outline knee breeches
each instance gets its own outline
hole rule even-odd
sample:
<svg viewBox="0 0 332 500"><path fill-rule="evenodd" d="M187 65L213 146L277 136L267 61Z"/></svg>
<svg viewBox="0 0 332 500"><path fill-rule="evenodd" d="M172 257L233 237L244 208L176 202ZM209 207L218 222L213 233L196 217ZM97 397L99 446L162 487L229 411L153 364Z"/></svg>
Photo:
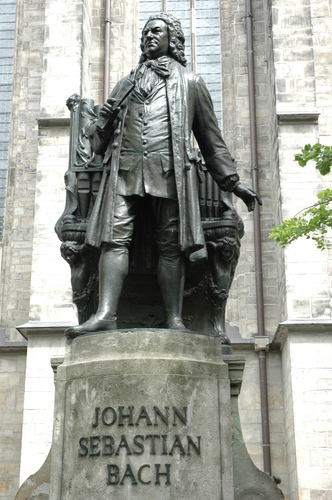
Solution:
<svg viewBox="0 0 332 500"><path fill-rule="evenodd" d="M177 200L151 197L151 208L154 221L155 233L155 237L158 249L159 255L167 259L171 259L177 257L180 253L179 242L178 244L179 234L178 228L179 222L179 212ZM134 230L135 220L146 199L138 196L125 196L117 195L114 217L113 235L113 239L109 246L116 248L128 249L132 240Z"/></svg>

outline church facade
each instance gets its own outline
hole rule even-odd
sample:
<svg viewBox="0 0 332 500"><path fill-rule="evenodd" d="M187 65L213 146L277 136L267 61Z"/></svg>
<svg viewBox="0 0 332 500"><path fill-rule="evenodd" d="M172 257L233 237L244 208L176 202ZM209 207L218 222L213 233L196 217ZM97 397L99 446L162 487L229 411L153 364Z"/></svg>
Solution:
<svg viewBox="0 0 332 500"><path fill-rule="evenodd" d="M236 161L242 182L251 187L253 173L258 175L260 192L263 202L259 215L261 267L257 268L256 222L241 201L233 201L245 227L240 258L227 306L226 316L234 353L246 355L246 365L239 403L244 439L253 462L262 470L267 468L263 448L270 448L271 474L281 479L280 486L286 499L315 500L329 498L332 493L332 370L331 249L318 250L312 241L301 239L284 250L268 237L273 227L315 203L317 193L330 185L330 178L320 176L311 164L302 169L293 159L306 143L332 145L332 32L331 0L298 0L295 4L281 0L177 0L111 0L111 18L105 16L105 0L2 0L0 4L1 77L0 232L1 271L0 306L0 497L14 500L20 484L40 468L48 455L52 439L54 396L54 371L65 350L64 328L77 322L77 313L71 297L70 268L61 256L54 226L64 210L65 196L64 174L68 168L70 117L65 101L74 92L97 103L103 102L104 46L105 24L110 25L110 89L137 64L139 57L139 33L150 14L166 10L181 19L186 38L186 54L190 68L203 76L211 93L224 139ZM257 141L257 163L252 161L252 100L249 76L253 75ZM266 405L261 396L262 377L259 370L262 356L266 358L267 378ZM262 437L262 421L266 415L269 423L268 436ZM256 284L257 272L262 276L262 293L258 296ZM253 25L253 49L248 48L248 30ZM264 307L257 317L257 304L260 300ZM249 64L253 53L254 74Z"/></svg>

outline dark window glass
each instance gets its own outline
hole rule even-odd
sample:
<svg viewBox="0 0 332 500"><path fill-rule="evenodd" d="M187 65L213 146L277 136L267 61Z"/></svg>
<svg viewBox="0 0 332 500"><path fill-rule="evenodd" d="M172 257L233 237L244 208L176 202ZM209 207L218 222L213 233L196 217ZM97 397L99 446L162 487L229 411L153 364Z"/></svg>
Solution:
<svg viewBox="0 0 332 500"><path fill-rule="evenodd" d="M3 241L4 213L6 193L8 154L11 105L12 84L13 76L14 43L15 35L15 21L16 1L12 0L0 0L0 16L1 20L0 27L0 241Z"/></svg>

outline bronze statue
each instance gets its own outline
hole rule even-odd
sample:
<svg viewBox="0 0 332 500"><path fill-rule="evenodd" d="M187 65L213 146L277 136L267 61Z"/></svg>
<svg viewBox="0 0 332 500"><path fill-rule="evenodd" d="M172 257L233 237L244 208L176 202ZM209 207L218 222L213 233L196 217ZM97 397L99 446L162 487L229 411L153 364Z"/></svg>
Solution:
<svg viewBox="0 0 332 500"><path fill-rule="evenodd" d="M99 115L86 130L94 155L103 155L104 171L86 230L85 244L100 249L99 268L99 303L97 311L85 323L66 329L66 336L71 338L88 333L116 329L118 304L129 265L129 249L135 232L142 213L148 205L149 216L143 223L144 231L153 229L158 253L157 277L164 304L167 328L186 330L182 317L185 273L185 261L197 266L206 262L209 253L210 278L219 291L221 302L216 309L214 330L219 334L224 334L224 307L238 258L241 233L238 228L239 219L227 196L218 201L223 221L218 244L212 236L205 238L200 207L199 182L202 171L206 171L218 191L233 193L244 201L249 211L253 211L256 201L262 204L258 194L241 184L232 158L222 138L213 109L211 98L202 78L186 69L186 60L184 54L184 37L180 22L169 14L162 13L150 17L142 32L141 45L142 53L138 67L117 84L106 103L100 108ZM191 132L197 140L204 163L202 168L201 156L192 145Z"/></svg>

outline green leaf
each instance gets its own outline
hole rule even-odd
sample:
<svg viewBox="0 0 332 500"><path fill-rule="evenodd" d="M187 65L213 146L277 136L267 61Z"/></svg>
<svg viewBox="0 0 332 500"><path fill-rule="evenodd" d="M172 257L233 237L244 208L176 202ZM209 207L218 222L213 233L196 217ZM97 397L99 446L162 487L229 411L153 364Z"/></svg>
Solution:
<svg viewBox="0 0 332 500"><path fill-rule="evenodd" d="M309 144L305 145L301 152L303 154L296 154L294 157L294 161L297 161L301 167L305 167L308 161L313 160L316 164L316 168L320 171L321 175L326 175L330 172L332 164L332 147L328 146L324 146L318 143L317 143L312 146Z"/></svg>
<svg viewBox="0 0 332 500"><path fill-rule="evenodd" d="M326 189L318 194L318 201L314 206L305 208L296 216L290 219L286 220L280 225L273 229L269 237L273 239L284 248L292 242L301 237L315 241L317 248L324 249L331 246L327 239L328 229L332 228L332 206L330 206L332 199L332 189ZM332 147L322 145L317 143L312 146L309 144L305 145L301 152L294 156L294 160L303 168L310 161L315 161L316 167L322 175L326 175L330 172L332 165Z"/></svg>
<svg viewBox="0 0 332 500"><path fill-rule="evenodd" d="M328 234L328 229L332 227L332 189L327 189L319 193L317 203L312 207L304 209L302 215L285 220L282 224L273 229L269 237L274 240L284 248L291 243L301 237L314 240L318 249L327 249L330 245L326 237Z"/></svg>

